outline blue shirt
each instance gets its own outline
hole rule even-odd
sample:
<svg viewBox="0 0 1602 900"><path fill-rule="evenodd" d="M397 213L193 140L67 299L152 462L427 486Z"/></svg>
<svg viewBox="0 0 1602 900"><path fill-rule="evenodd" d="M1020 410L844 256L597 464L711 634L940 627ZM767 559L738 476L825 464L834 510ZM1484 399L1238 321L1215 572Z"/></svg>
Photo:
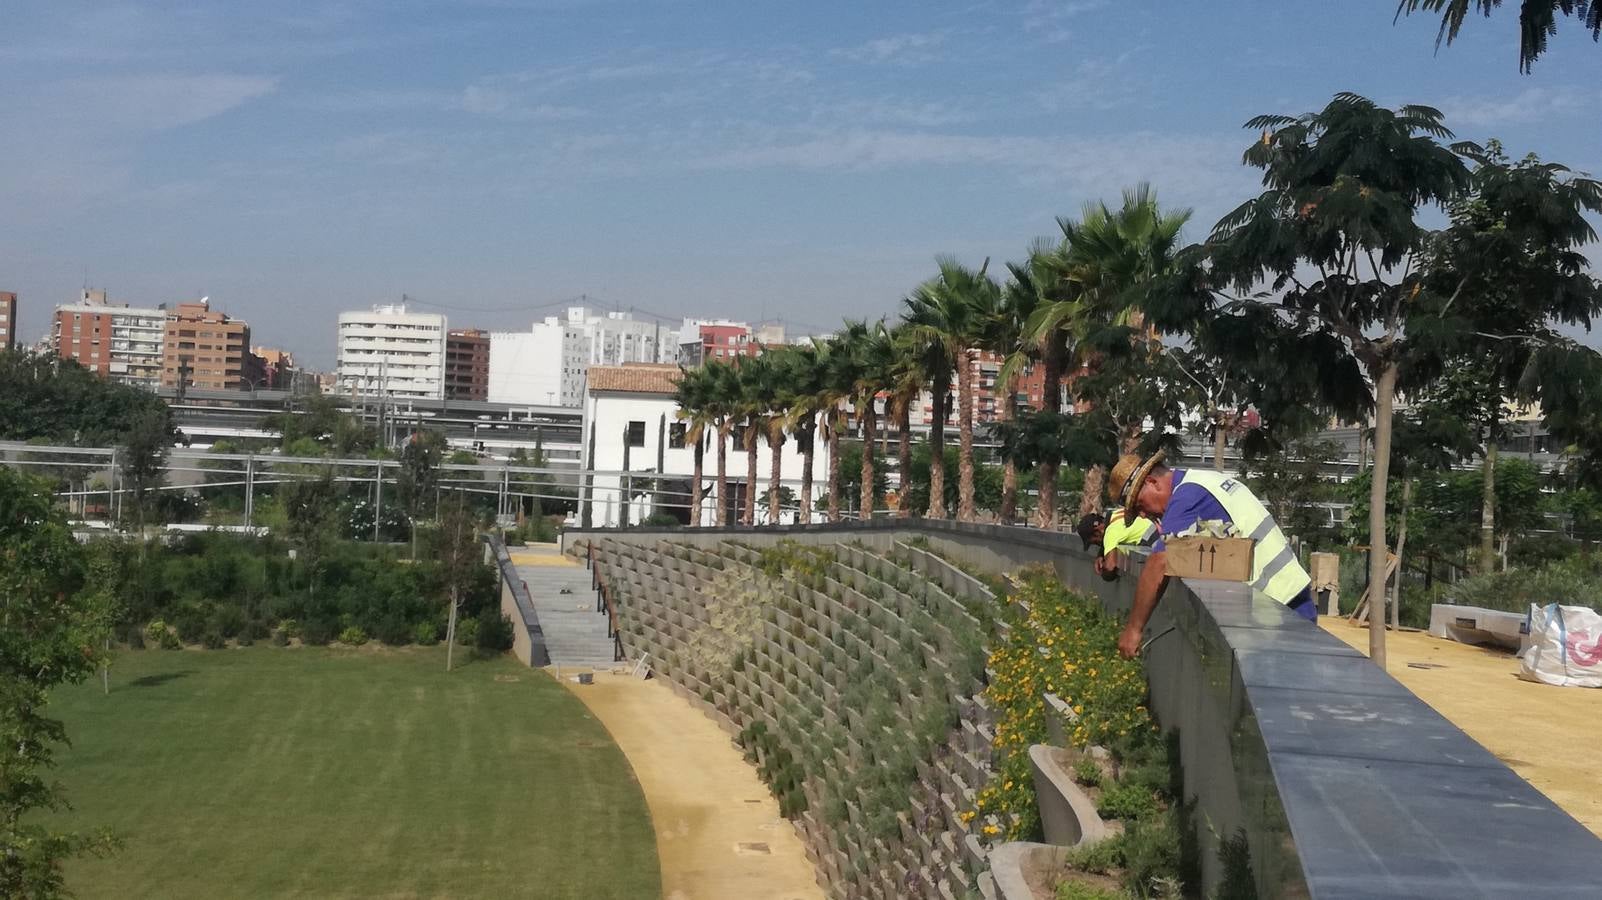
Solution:
<svg viewBox="0 0 1602 900"><path fill-rule="evenodd" d="M1161 534L1166 535L1178 534L1201 520L1233 521L1222 505L1208 490L1198 485L1184 483L1185 470L1173 469L1173 487L1168 506L1161 520ZM1159 539L1154 546L1154 551L1165 550L1165 542Z"/></svg>

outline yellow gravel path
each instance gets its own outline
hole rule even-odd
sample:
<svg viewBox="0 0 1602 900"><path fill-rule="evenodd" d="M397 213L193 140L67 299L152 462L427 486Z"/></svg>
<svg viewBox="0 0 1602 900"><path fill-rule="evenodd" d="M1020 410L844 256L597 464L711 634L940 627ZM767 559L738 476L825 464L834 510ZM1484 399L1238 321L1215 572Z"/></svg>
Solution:
<svg viewBox="0 0 1602 900"><path fill-rule="evenodd" d="M1602 837L1602 796L1598 793L1596 725L1602 714L1602 690L1557 687L1520 680L1517 676L1519 661L1509 653L1470 646L1414 631L1388 634L1389 674L1507 764L1519 775L1595 833ZM1342 619L1320 618L1320 623L1331 633L1366 655L1368 630Z"/></svg>
<svg viewBox="0 0 1602 900"><path fill-rule="evenodd" d="M779 815L776 802L728 737L714 722L656 680L644 681L624 675L597 673L593 686L563 681L607 729L632 766L652 813L665 900L821 900L825 896L817 885L801 839Z"/></svg>
<svg viewBox="0 0 1602 900"><path fill-rule="evenodd" d="M525 549L508 549L508 555L515 566L545 566L570 567L582 564L563 555L557 544L528 544Z"/></svg>

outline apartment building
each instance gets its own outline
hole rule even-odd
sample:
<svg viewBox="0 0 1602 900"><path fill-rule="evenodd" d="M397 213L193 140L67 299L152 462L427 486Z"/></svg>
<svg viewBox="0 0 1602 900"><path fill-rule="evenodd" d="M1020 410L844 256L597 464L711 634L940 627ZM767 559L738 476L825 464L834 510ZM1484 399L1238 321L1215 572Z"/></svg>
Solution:
<svg viewBox="0 0 1602 900"><path fill-rule="evenodd" d="M341 313L338 319L336 369L338 390L371 396L387 396L399 399L440 399L444 398L447 322L445 316L431 313L410 313L403 304L375 305L370 311Z"/></svg>
<svg viewBox="0 0 1602 900"><path fill-rule="evenodd" d="M296 367L293 355L290 351L262 346L251 347L251 352L261 360L265 381L264 386L273 389L290 389Z"/></svg>
<svg viewBox="0 0 1602 900"><path fill-rule="evenodd" d="M14 350L18 347L17 326L17 306L18 298L15 292L0 291L0 350Z"/></svg>
<svg viewBox="0 0 1602 900"><path fill-rule="evenodd" d="M163 357L160 383L164 387L177 387L182 382L186 388L208 390L239 390L265 387L267 380L263 361L250 350L250 329L247 323L210 308L209 299L203 298L199 301L180 303L166 313Z"/></svg>
<svg viewBox="0 0 1602 900"><path fill-rule="evenodd" d="M165 309L112 305L105 290L85 288L76 303L58 306L54 312L49 346L60 357L73 360L94 372L115 382L153 389L161 382L167 313Z"/></svg>
<svg viewBox="0 0 1602 900"><path fill-rule="evenodd" d="M581 306L568 308L563 316L549 316L526 332L497 332L490 335L488 400L496 402L575 407L583 406L588 368L593 365L621 365L633 363L675 363L679 333L656 323L636 319L628 312L598 312Z"/></svg>
<svg viewBox="0 0 1602 900"><path fill-rule="evenodd" d="M490 336L488 332L478 329L454 329L447 332L446 343L445 399L483 401L488 399L489 362L490 358Z"/></svg>

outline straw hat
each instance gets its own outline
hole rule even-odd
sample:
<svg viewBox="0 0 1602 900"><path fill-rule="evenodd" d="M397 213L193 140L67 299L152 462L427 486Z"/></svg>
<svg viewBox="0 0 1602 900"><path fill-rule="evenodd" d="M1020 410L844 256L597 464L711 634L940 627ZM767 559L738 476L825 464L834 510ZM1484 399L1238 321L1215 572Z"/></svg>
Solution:
<svg viewBox="0 0 1602 900"><path fill-rule="evenodd" d="M1120 457L1111 472L1107 481L1108 501L1115 503L1121 503L1126 523L1137 515L1133 505L1141 487L1152 470L1163 461L1165 454L1160 450L1143 461L1138 454L1126 454Z"/></svg>

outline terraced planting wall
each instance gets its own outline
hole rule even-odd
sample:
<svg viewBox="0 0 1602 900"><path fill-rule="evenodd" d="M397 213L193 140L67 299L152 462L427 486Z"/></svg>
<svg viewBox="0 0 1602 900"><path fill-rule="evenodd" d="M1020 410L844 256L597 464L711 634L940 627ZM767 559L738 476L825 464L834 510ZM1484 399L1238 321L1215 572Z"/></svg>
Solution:
<svg viewBox="0 0 1602 900"><path fill-rule="evenodd" d="M998 833L1007 823L962 817L990 776L994 718L982 697L984 613L992 599L988 587L926 552L884 534L857 545L747 547L736 539L690 543L661 540L597 540L595 563L611 586L629 654L648 653L654 671L738 738L801 832L820 878L833 897L957 898L975 895L987 866L977 832L988 824Z"/></svg>

